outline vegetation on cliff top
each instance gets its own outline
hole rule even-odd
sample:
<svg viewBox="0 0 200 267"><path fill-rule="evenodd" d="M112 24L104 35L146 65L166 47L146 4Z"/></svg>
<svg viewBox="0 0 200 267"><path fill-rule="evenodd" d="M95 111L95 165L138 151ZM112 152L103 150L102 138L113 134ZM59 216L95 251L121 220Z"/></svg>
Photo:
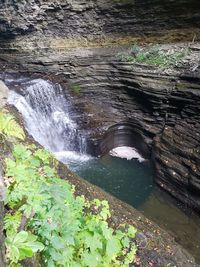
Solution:
<svg viewBox="0 0 200 267"><path fill-rule="evenodd" d="M29 258L34 257L38 259L42 266L53 267L67 266L78 267L89 267L128 266L135 261L136 247L134 240L136 230L133 226L127 225L121 225L116 229L110 228L109 223L110 213L107 201L101 201L97 199L89 201L83 196L76 196L74 187L67 182L59 178L56 170L57 162L50 153L42 149L38 149L35 145L26 145L24 141L20 143L18 138L13 146L12 157L5 160L5 181L7 188L7 195L5 203L7 212L4 222L4 226L6 235L5 243L6 247L6 258L7 266L12 267L18 267L23 266L23 260ZM0 128L0 134L7 138L14 137L24 138L23 130L20 127L13 119L9 119L9 125L4 125L4 119L11 118L10 115L1 113L0 122L4 126ZM13 130L14 126L16 130L14 134Z"/></svg>
<svg viewBox="0 0 200 267"><path fill-rule="evenodd" d="M132 47L128 53L124 53L118 54L118 58L123 61L127 61L129 62L141 64L152 65L156 66L162 69L178 66L183 63L184 60L190 53L191 52L189 47L187 47L176 49L164 49L162 48L158 45L154 45L140 46L136 44L132 46Z"/></svg>

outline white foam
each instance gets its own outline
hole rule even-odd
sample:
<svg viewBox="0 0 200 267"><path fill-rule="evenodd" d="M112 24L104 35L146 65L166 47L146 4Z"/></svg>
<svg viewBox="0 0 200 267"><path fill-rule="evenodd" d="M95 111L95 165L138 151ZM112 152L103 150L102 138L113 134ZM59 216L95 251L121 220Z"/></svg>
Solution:
<svg viewBox="0 0 200 267"><path fill-rule="evenodd" d="M70 119L68 115L67 117L68 114L67 114L62 111L56 111L52 113L52 117L56 122L60 122L68 125L72 128L74 127L75 129L76 125L75 122Z"/></svg>
<svg viewBox="0 0 200 267"><path fill-rule="evenodd" d="M68 164L66 163L75 162L82 162L90 160L94 157L91 156L86 154L82 154L74 151L61 151L59 152L55 152L54 154L57 159L62 162Z"/></svg>
<svg viewBox="0 0 200 267"><path fill-rule="evenodd" d="M124 158L128 160L135 159L136 159L140 162L146 161L145 160L138 152L135 148L126 146L120 146L122 147L117 147L113 149L109 152L110 155L114 157Z"/></svg>

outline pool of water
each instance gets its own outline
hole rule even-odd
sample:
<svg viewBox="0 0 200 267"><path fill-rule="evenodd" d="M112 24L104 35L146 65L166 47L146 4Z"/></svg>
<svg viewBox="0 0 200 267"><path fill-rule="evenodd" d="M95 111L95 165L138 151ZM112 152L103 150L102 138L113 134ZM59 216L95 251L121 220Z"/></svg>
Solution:
<svg viewBox="0 0 200 267"><path fill-rule="evenodd" d="M100 187L109 193L113 195L136 208L140 211L147 217L172 234L175 238L175 240L191 253L196 259L196 261L200 263L200 219L193 214L187 214L188 208L177 202L162 191L153 183L154 172L152 166L148 161L140 162L137 160L128 160L110 156L109 154L101 158L93 159L80 163L71 163L70 168L79 175L88 181Z"/></svg>
<svg viewBox="0 0 200 267"><path fill-rule="evenodd" d="M72 166L73 170L82 177L94 184L97 185L118 198L133 206L137 208L143 204L145 200L147 200L151 193L153 189L153 171L148 162L142 164L135 160L131 161L107 155L99 159L95 159L85 162L85 163L75 167Z"/></svg>

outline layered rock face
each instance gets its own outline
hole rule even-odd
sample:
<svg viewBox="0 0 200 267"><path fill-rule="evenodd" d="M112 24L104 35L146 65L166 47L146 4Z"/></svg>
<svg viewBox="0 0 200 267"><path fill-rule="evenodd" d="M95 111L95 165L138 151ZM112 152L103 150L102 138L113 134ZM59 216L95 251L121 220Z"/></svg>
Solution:
<svg viewBox="0 0 200 267"><path fill-rule="evenodd" d="M163 73L157 70L148 68L144 66L134 66L129 63L112 62L110 66L102 64L94 64L93 69L87 77L76 81L80 84L84 94L91 99L99 113L103 110L102 114L104 127L121 121L127 121L132 124L137 132L141 134L146 143L152 151L152 155L156 170L156 182L162 187L175 197L194 209L199 212L200 210L200 199L199 195L200 185L200 83L200 69L198 68L193 72L186 70L175 70L170 73ZM97 104L100 99L101 105ZM91 83L91 77L93 77L93 81ZM88 101L86 106L88 109Z"/></svg>
<svg viewBox="0 0 200 267"><path fill-rule="evenodd" d="M2 80L8 71L20 71L36 76L41 76L59 83L72 94L75 107L83 112L79 122L88 132L88 136L95 146L103 137L109 127L121 122L129 122L151 151L156 170L156 183L176 198L200 213L200 78L200 47L194 44L193 54L195 54L192 66L188 65L168 71L164 71L154 67L141 64L134 64L118 60L118 53L127 49L127 47L114 48L76 49L66 50L62 53L59 49L68 47L87 46L89 41L100 38L109 43L109 38L116 38L118 43L120 38L139 37L146 43L147 37L166 35L165 41L171 42L171 31L180 40L196 41L199 37L200 13L200 0L195 0L91 0L0 0L0 76ZM18 53L10 54L12 48L18 48ZM74 41L67 46L70 38ZM26 54L21 50L27 47ZM94 45L101 46L97 41ZM192 266L189 261L187 267ZM77 93L75 88L80 88ZM9 53L5 53L8 47Z"/></svg>
<svg viewBox="0 0 200 267"><path fill-rule="evenodd" d="M157 171L157 175L156 182L161 186L171 193L171 194L195 209L199 212L200 210L200 199L199 195L200 185L200 123L199 125L200 117L200 92L199 88L200 82L199 78L194 78L186 76L183 76L176 85L169 97L169 102L168 117L164 128L161 135L155 138L155 155Z"/></svg>
<svg viewBox="0 0 200 267"><path fill-rule="evenodd" d="M194 67L186 63L183 67L164 71L157 68L144 65L138 65L119 61L117 56L121 49L76 49L63 53L33 56L21 55L13 57L5 54L1 56L7 68L16 64L18 69L41 74L48 73L50 77L70 90L73 96L75 106L84 112L79 122L86 129L91 129L88 133L90 139L96 142L101 139L108 128L113 125L122 121L130 123L145 141L152 153L156 169L156 182L175 197L199 212L200 208L200 199L199 195L200 185L200 122L200 80L199 57L199 49L197 45L193 49L192 56L196 59ZM80 86L79 92L74 92L74 86Z"/></svg>
<svg viewBox="0 0 200 267"><path fill-rule="evenodd" d="M200 2L197 0L186 1L188 0L161 0L153 0L149 1L139 0L60 0L53 1L47 0L22 0L18 1L6 0L1 0L0 13L0 38L7 43L8 39L25 35L40 36L40 41L44 36L74 38L82 37L88 39L104 35L117 35L121 36L129 34L136 36L163 33L168 33L169 30L180 30L176 34L180 33L183 39L184 34L184 30L189 29L187 33L190 37L194 35L194 28L199 28L200 20ZM23 42L26 43L26 36ZM39 40L36 38L36 44Z"/></svg>
<svg viewBox="0 0 200 267"><path fill-rule="evenodd" d="M149 148L153 150L155 164L157 171L157 183L179 199L200 211L200 202L198 194L200 187L200 178L199 135L200 131L199 116L200 111L199 104L200 93L199 47L193 50L197 55L194 60L196 65L163 73L155 68L143 65L135 65L117 60L117 54L121 49L76 49L59 53L54 50L53 53L49 52L45 55L41 51L33 57L31 53L18 55L0 54L2 62L1 68L7 70L15 65L29 72L33 72L58 74L62 76L62 83L68 83L73 92L73 85L80 85L80 94L73 98L79 109L85 110L81 122L83 127L93 129L91 138L95 141L101 138L106 129L116 123L126 121L132 124L145 141ZM29 46L32 39L36 40L33 44L34 50L40 40L50 40L58 38L65 39L71 39L85 38L86 42L92 38L111 34L120 36L129 35L138 36L142 34L151 36L160 33L164 34L172 30L178 30L180 35L187 29L193 37L194 29L200 26L200 2L196 0L170 0L133 1L129 0L97 0L85 1L81 0L49 1L40 0L22 1L1 0L0 15L0 35L6 47L11 43L16 46ZM19 45L18 38L22 38L21 44Z"/></svg>

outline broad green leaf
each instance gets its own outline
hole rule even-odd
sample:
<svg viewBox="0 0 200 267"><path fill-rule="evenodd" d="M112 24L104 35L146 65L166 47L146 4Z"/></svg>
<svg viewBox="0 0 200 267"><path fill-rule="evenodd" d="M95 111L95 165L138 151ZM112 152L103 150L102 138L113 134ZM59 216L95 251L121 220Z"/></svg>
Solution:
<svg viewBox="0 0 200 267"><path fill-rule="evenodd" d="M22 243L26 241L28 237L28 232L24 231L22 231L18 233L15 237L13 241L13 243L17 244L18 243Z"/></svg>
<svg viewBox="0 0 200 267"><path fill-rule="evenodd" d="M40 160L36 158L32 157L34 158L31 158L30 163L32 167L39 167L40 165Z"/></svg>
<svg viewBox="0 0 200 267"><path fill-rule="evenodd" d="M60 249L64 249L65 245L64 241L61 237L57 236L53 236L51 242L52 242L52 246L56 249L59 250Z"/></svg>
<svg viewBox="0 0 200 267"><path fill-rule="evenodd" d="M100 254L95 252L96 253L90 253L86 251L85 251L82 256L83 264L84 262L83 266L94 267L98 266L98 264L101 260L101 256Z"/></svg>
<svg viewBox="0 0 200 267"><path fill-rule="evenodd" d="M16 246L12 245L14 246L9 247L10 251L10 258L13 260L11 261L17 262L19 260L20 254L19 250Z"/></svg>
<svg viewBox="0 0 200 267"><path fill-rule="evenodd" d="M55 176L55 172L52 168L48 166L44 166L43 168L45 173L47 176L48 177L54 177Z"/></svg>
<svg viewBox="0 0 200 267"><path fill-rule="evenodd" d="M13 261L16 267L20 259L31 257L37 253L39 253L44 261L45 266L50 267L56 267L60 266L71 267L120 267L120 263L125 266L134 261L136 248L134 243L130 242L130 238L134 237L136 231L134 227L125 227L124 225L122 230L114 230L108 226L107 218L110 216L108 202L97 199L91 201L87 200L83 197L74 197L75 189L66 181L60 179L55 170L49 164L51 157L49 153L41 149L33 152L22 145L15 148L15 152L16 160L7 160L7 177L15 179L12 185L7 188L7 198L8 206L13 214L13 209L20 214L9 215L5 220L6 237L5 242L7 250L8 265ZM29 217L24 231L17 233L21 220L22 213Z"/></svg>
<svg viewBox="0 0 200 267"><path fill-rule="evenodd" d="M129 247L130 243L130 239L126 236L122 239L122 245L125 247Z"/></svg>
<svg viewBox="0 0 200 267"><path fill-rule="evenodd" d="M27 246L31 248L34 253L38 251L40 251L44 250L44 246L41 242L37 241L30 241L26 243Z"/></svg>
<svg viewBox="0 0 200 267"><path fill-rule="evenodd" d="M86 245L90 248L91 253L95 252L96 249L102 249L102 243L98 234L93 235L95 236L89 236L85 238Z"/></svg>
<svg viewBox="0 0 200 267"><path fill-rule="evenodd" d="M47 263L47 267L56 267L54 262L51 258Z"/></svg>
<svg viewBox="0 0 200 267"><path fill-rule="evenodd" d="M61 253L57 252L55 249L51 249L51 255L52 259L56 262L60 262L58 263L62 262L63 257Z"/></svg>
<svg viewBox="0 0 200 267"><path fill-rule="evenodd" d="M19 249L20 255L19 259L22 260L28 257L29 258L33 256L33 250L29 247L25 245Z"/></svg>
<svg viewBox="0 0 200 267"><path fill-rule="evenodd" d="M113 233L113 229L109 228L107 224L107 222L106 224L105 222L101 224L102 233L105 238L106 239L110 239Z"/></svg>
<svg viewBox="0 0 200 267"><path fill-rule="evenodd" d="M35 157L39 158L43 163L48 164L49 164L49 161L52 156L51 155L49 152L43 149L39 149L34 153Z"/></svg>
<svg viewBox="0 0 200 267"><path fill-rule="evenodd" d="M16 144L18 145L15 145L13 150L13 154L16 159L19 159L24 160L30 157L32 153L30 150L29 150L24 146L20 144Z"/></svg>
<svg viewBox="0 0 200 267"><path fill-rule="evenodd" d="M72 265L72 267L82 267L82 265L76 262L73 262Z"/></svg>
<svg viewBox="0 0 200 267"><path fill-rule="evenodd" d="M121 246L119 240L113 237L112 239L108 240L106 248L106 251L109 257L112 258L112 257L117 255L121 250Z"/></svg>

